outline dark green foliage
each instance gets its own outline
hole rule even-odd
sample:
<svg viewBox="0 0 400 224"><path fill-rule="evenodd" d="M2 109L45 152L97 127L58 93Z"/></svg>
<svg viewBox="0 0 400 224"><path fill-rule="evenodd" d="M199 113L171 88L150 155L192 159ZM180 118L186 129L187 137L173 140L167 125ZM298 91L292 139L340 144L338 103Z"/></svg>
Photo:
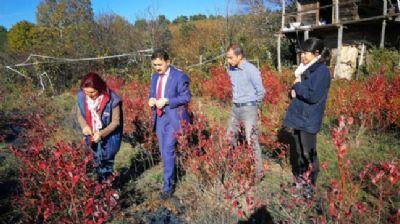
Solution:
<svg viewBox="0 0 400 224"><path fill-rule="evenodd" d="M10 30L7 36L7 38L8 48L12 51L17 53L29 51L30 50L32 46L32 42L31 33L34 28L35 25L27 21L21 21L14 25Z"/></svg>
<svg viewBox="0 0 400 224"><path fill-rule="evenodd" d="M179 27L180 33L183 37L185 37L190 36L188 35L196 30L196 26L193 23L187 22L186 23L180 24L180 29Z"/></svg>
<svg viewBox="0 0 400 224"><path fill-rule="evenodd" d="M8 33L6 28L4 26L0 26L0 52L5 50L7 46L7 33Z"/></svg>
<svg viewBox="0 0 400 224"><path fill-rule="evenodd" d="M392 78L396 73L399 74L400 72L400 55L399 51L386 49L374 48L369 51L366 58L366 62L361 69L363 72L359 78L366 77L370 75L384 73L387 77Z"/></svg>
<svg viewBox="0 0 400 224"><path fill-rule="evenodd" d="M173 24L179 24L188 22L188 17L186 16L182 16L184 15L180 16L173 20Z"/></svg>
<svg viewBox="0 0 400 224"><path fill-rule="evenodd" d="M207 18L207 16L203 14L196 14L198 15L194 15L189 17L190 18L190 22L191 21L206 20Z"/></svg>

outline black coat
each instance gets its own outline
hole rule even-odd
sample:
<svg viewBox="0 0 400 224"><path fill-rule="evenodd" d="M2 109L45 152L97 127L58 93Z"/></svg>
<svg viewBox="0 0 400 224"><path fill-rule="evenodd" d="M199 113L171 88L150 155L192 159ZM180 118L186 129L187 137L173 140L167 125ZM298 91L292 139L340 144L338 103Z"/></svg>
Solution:
<svg viewBox="0 0 400 224"><path fill-rule="evenodd" d="M321 63L317 63L310 66L301 76L301 82L296 83L293 88L296 92L296 98L293 98L288 108L284 119L283 124L286 127L292 128L314 134L320 130L324 113L325 107L330 85L331 79L330 71L326 65Z"/></svg>

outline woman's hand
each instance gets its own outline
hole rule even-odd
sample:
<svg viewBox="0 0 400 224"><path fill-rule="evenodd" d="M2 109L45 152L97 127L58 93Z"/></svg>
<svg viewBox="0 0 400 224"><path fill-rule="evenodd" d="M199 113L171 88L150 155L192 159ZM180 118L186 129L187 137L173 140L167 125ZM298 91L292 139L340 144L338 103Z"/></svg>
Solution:
<svg viewBox="0 0 400 224"><path fill-rule="evenodd" d="M296 93L294 89L292 89L290 93L291 95L292 100L294 98L296 98Z"/></svg>
<svg viewBox="0 0 400 224"><path fill-rule="evenodd" d="M150 98L148 102L148 104L151 108L152 107L156 105L156 99L154 98Z"/></svg>
<svg viewBox="0 0 400 224"><path fill-rule="evenodd" d="M84 127L82 131L83 135L87 136L92 135L93 135L91 128L89 126L85 126L87 127Z"/></svg>
<svg viewBox="0 0 400 224"><path fill-rule="evenodd" d="M101 137L100 132L95 132L97 133L94 133L93 137L93 141L96 143L98 143L101 139Z"/></svg>
<svg viewBox="0 0 400 224"><path fill-rule="evenodd" d="M301 77L296 77L296 78L293 83L293 85L299 82L301 82Z"/></svg>

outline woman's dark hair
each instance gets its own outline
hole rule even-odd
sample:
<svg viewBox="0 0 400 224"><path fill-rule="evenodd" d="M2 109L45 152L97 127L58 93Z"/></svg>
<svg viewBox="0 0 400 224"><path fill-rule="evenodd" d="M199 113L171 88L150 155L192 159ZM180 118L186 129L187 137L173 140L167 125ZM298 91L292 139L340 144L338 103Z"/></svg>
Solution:
<svg viewBox="0 0 400 224"><path fill-rule="evenodd" d="M106 83L97 73L93 72L89 72L89 73L85 75L82 79L80 87L81 89L86 88L92 88L96 89L100 93L106 93L107 89L107 85Z"/></svg>
<svg viewBox="0 0 400 224"><path fill-rule="evenodd" d="M312 53L321 55L321 57L318 62L323 63L329 63L330 59L330 50L324 46L324 44L322 40L315 38L309 38L302 43L301 47L301 51L306 52L312 52Z"/></svg>
<svg viewBox="0 0 400 224"><path fill-rule="evenodd" d="M164 49L156 49L151 56L151 60L153 60L157 59L157 58L165 61L169 60L169 56L167 51Z"/></svg>

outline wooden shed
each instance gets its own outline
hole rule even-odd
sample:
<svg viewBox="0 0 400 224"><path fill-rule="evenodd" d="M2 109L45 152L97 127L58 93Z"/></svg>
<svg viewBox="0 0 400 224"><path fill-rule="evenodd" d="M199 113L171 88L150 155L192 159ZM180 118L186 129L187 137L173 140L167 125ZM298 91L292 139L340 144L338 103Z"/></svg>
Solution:
<svg viewBox="0 0 400 224"><path fill-rule="evenodd" d="M296 0L287 5L288 1L281 0L282 6L282 20L281 29L278 36L278 68L281 69L281 60L280 56L281 38L284 37L291 39L293 44L297 45L301 42L310 37L316 37L324 40L326 46L332 49L333 53L332 63L335 69L335 77L350 79L356 68L362 64L365 57L365 53L368 47L387 47L400 49L400 0Z"/></svg>

